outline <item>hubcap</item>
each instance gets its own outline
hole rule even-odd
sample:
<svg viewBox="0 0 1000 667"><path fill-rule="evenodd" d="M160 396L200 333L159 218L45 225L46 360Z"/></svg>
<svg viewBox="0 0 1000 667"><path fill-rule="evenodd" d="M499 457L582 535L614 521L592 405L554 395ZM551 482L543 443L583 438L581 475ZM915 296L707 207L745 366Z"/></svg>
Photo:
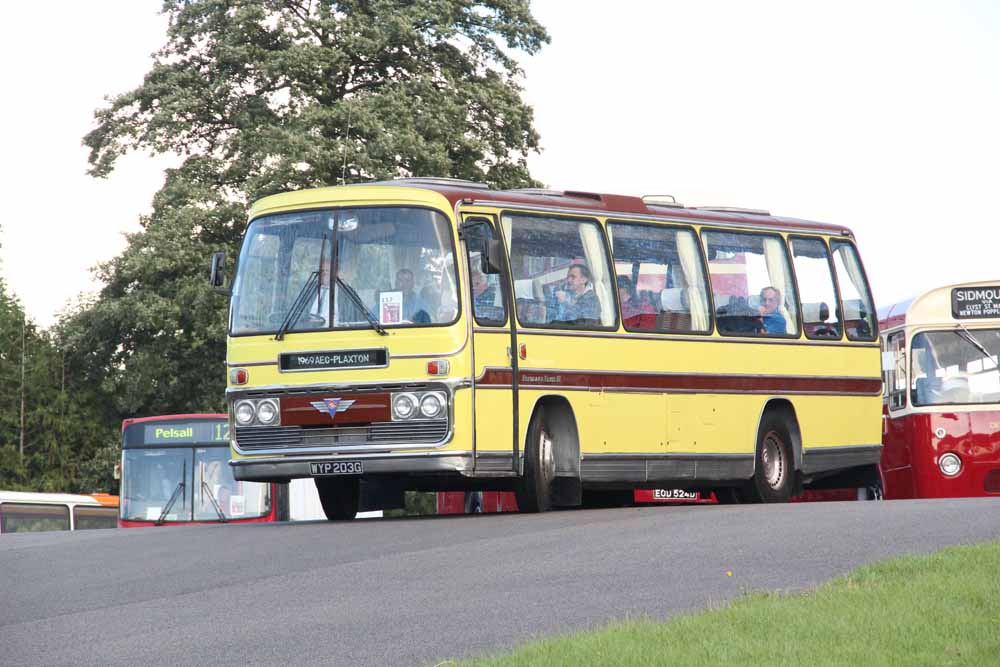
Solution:
<svg viewBox="0 0 1000 667"><path fill-rule="evenodd" d="M771 489L777 489L782 486L786 473L786 463L783 452L782 441L776 433L770 432L764 437L762 451L762 463L765 481Z"/></svg>
<svg viewBox="0 0 1000 667"><path fill-rule="evenodd" d="M542 430L539 439L539 450L540 466L544 479L549 480L554 479L554 470L555 466L553 452L552 441L547 431Z"/></svg>

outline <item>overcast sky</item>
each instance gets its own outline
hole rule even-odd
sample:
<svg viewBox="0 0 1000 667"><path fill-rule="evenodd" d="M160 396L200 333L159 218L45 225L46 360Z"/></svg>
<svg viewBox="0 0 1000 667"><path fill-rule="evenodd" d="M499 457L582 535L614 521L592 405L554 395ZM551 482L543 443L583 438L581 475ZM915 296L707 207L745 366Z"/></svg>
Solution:
<svg viewBox="0 0 1000 667"><path fill-rule="evenodd" d="M551 187L631 194L673 194L684 204L742 206L848 226L856 232L878 304L887 304L935 286L962 281L1000 279L1000 215L993 199L1000 177L1000 2L993 1L691 2L545 0L531 3L536 17L549 31L553 42L533 58L525 58L525 98L533 106L544 152L528 159L534 176ZM85 3L6 3L1 10L0 53L5 101L0 107L4 154L0 174L6 214L0 217L3 276L39 325L50 326L66 303L82 291L97 290L88 269L124 249L123 232L136 231L170 160L133 154L106 180L86 176L86 153L80 143L104 97L138 86L166 32L159 0L97 0Z"/></svg>

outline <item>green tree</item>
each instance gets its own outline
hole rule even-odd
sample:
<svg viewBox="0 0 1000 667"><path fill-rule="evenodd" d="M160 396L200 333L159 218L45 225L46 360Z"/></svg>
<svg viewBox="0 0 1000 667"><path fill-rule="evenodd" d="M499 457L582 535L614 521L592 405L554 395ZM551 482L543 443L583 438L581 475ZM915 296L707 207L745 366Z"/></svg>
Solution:
<svg viewBox="0 0 1000 667"><path fill-rule="evenodd" d="M97 395L85 385L76 383L67 373L64 355L49 332L38 330L0 278L0 393L4 398L0 406L0 488L36 491L87 491L110 490L109 481L113 467L107 469L107 479L100 479L94 474L90 480L81 480L78 473L84 461L93 461L93 454L117 442L115 428L109 425L100 409ZM23 445L22 449L22 393L24 402Z"/></svg>
<svg viewBox="0 0 1000 667"><path fill-rule="evenodd" d="M501 187L532 185L525 156L539 147L531 109L521 100L520 70L511 52L535 53L549 38L531 15L527 0L359 0L346 2L275 0L166 0L162 9L170 18L166 42L139 88L114 97L96 115L97 127L83 139L90 150L91 175L109 175L120 155L135 150L183 155L181 166L169 172L141 231L131 236L125 252L96 270L106 286L95 301L83 304L61 323L61 345L72 352L72 371L103 392L103 409L119 418L147 414L214 410L222 407L226 303L208 290L205 272L207 258L214 249L235 253L245 226L245 206L256 197L287 189L413 175L449 176L482 180Z"/></svg>
<svg viewBox="0 0 1000 667"><path fill-rule="evenodd" d="M530 109L521 99L517 81L522 71L507 50L537 51L549 38L530 13L527 0L358 0L345 2L278 0L166 0L163 9L171 17L166 44L155 56L154 65L139 88L111 99L108 107L97 112L98 127L85 137L94 176L107 175L121 154L137 148L192 156L182 169L190 177L207 177L212 184L239 199L297 187L410 175L451 176L481 180L504 187L531 183L524 156L539 147Z"/></svg>

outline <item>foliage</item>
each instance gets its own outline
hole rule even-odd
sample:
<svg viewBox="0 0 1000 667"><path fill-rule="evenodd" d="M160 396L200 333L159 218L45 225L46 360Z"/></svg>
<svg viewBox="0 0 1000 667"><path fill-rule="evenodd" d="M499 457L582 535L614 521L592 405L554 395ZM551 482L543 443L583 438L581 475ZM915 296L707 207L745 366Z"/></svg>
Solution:
<svg viewBox="0 0 1000 667"><path fill-rule="evenodd" d="M107 175L121 154L138 148L191 156L182 169L236 196L253 198L283 189L409 175L451 176L483 180L503 187L530 184L524 156L539 147L530 108L520 100L519 66L506 49L535 53L548 38L543 28L531 17L526 0L358 0L338 2L279 0L244 0L235 2L167 0L163 6L170 19L166 45L155 55L155 64L139 88L111 99L110 106L97 112L98 127L85 137L94 176Z"/></svg>
<svg viewBox="0 0 1000 667"><path fill-rule="evenodd" d="M520 100L519 68L509 51L536 52L549 38L531 15L526 0L358 0L346 2L277 0L166 0L162 6L170 21L165 43L139 88L113 97L96 114L96 127L83 140L90 149L91 175L109 175L121 155L134 150L182 155L182 165L169 172L149 214L122 254L95 270L106 286L94 300L82 304L59 324L58 335L73 372L99 393L97 409L112 423L130 416L219 410L223 400L226 303L207 287L206 262L213 250L225 250L232 258L243 235L246 205L260 196L287 189L413 175L468 177L504 187L532 185L524 157L539 146L530 108Z"/></svg>
<svg viewBox="0 0 1000 667"><path fill-rule="evenodd" d="M80 475L81 468L94 461L94 453L113 445L117 439L115 427L109 426L97 407L99 403L94 392L66 370L65 355L52 335L37 328L26 316L22 307L8 291L4 281L0 278L0 394L3 398L0 404L0 488L11 490L44 491L113 491L114 484L110 477L113 465L105 471L106 475ZM21 454L21 434L22 360L24 365L24 452Z"/></svg>

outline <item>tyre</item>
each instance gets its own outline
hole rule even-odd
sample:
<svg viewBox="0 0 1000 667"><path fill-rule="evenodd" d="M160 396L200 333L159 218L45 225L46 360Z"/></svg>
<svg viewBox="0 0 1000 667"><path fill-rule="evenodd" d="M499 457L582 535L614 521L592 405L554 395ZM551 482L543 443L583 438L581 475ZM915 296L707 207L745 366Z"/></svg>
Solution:
<svg viewBox="0 0 1000 667"><path fill-rule="evenodd" d="M555 461L554 450L555 444L545 422L544 410L539 410L534 416L528 430L524 456L524 472L515 489L516 500L520 511L532 513L548 511L552 505L552 490L555 477Z"/></svg>
<svg viewBox="0 0 1000 667"><path fill-rule="evenodd" d="M758 433L754 474L751 483L754 499L765 503L786 502L791 498L795 479L794 460L790 434L786 421L779 414L771 412L764 415Z"/></svg>
<svg viewBox="0 0 1000 667"><path fill-rule="evenodd" d="M360 480L356 477L335 477L321 478L314 479L321 504L328 520L350 520L354 519L359 509L360 493Z"/></svg>

